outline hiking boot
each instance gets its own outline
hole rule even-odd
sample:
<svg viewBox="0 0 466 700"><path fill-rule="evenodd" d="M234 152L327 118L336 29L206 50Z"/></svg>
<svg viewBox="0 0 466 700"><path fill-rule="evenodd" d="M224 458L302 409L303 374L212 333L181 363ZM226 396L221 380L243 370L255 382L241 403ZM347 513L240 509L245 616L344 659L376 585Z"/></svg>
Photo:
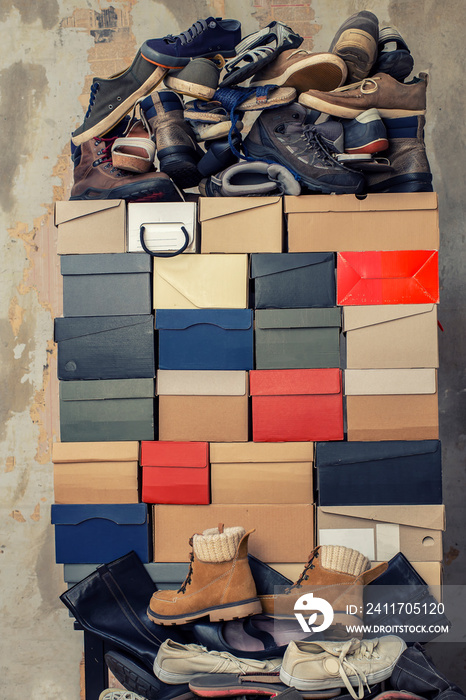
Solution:
<svg viewBox="0 0 466 700"><path fill-rule="evenodd" d="M329 48L329 52L337 55L345 61L348 69L348 82L353 83L361 80L368 75L377 57L379 33L378 18L371 12L363 10L349 17L339 28Z"/></svg>
<svg viewBox="0 0 466 700"><path fill-rule="evenodd" d="M320 545L313 550L299 579L282 593L271 595L259 596L265 614L274 617L292 618L295 613L295 603L305 594L314 592L332 605L334 614L333 624L328 631L329 638L338 637L345 632L345 625L362 624L363 587L387 569L386 561L371 568L369 560L359 552L350 548L334 545ZM350 609L355 611L354 616L348 613L349 605L356 606ZM322 617L319 613L316 624L321 624Z"/></svg>
<svg viewBox="0 0 466 700"><path fill-rule="evenodd" d="M385 121L389 138L389 147L383 154L389 161L392 168L391 172L366 174L368 192L433 192L432 175L426 152L424 137L425 118L421 116L405 119L391 119ZM406 133L410 136L392 138L393 133Z"/></svg>
<svg viewBox="0 0 466 700"><path fill-rule="evenodd" d="M202 535L196 534L191 538L192 548L189 573L179 590L161 590L152 595L147 612L148 618L159 625L180 625L207 615L211 621L230 620L249 616L262 611L249 565L247 555L248 537L254 530L247 532L241 527L224 528L222 524L217 528L205 530Z"/></svg>
<svg viewBox="0 0 466 700"><path fill-rule="evenodd" d="M190 61L187 66L179 70L169 72L165 78L164 83L167 87L175 92L204 100L208 100L212 99L218 86L220 70L213 61L203 58L197 58Z"/></svg>
<svg viewBox="0 0 466 700"><path fill-rule="evenodd" d="M220 55L226 58L235 56L235 46L241 41L241 24L238 20L209 17L205 19L198 20L187 30L177 35L168 35L162 38L148 40L142 45L141 50L143 56L148 62L167 68L180 68L186 66L193 57L213 57Z"/></svg>
<svg viewBox="0 0 466 700"><path fill-rule="evenodd" d="M204 196L236 196L268 196L299 195L301 191L300 185L287 168L275 163L271 164L257 161L243 161L243 162L232 165L225 170L202 181L199 185L200 194Z"/></svg>
<svg viewBox="0 0 466 700"><path fill-rule="evenodd" d="M141 102L142 119L147 123L147 128L155 134L156 149L160 170L170 176L178 187L185 189L196 186L202 178L196 167L201 155L198 151L195 135L190 127L186 122L183 113L184 107L179 95L166 89L153 93Z"/></svg>
<svg viewBox="0 0 466 700"><path fill-rule="evenodd" d="M280 678L282 682L299 690L308 690L341 687L346 687L352 697L356 700L363 698L365 688L370 690L369 686L389 678L399 657L406 648L406 642L395 636L387 636L376 639L368 640L349 639L345 642L291 641L285 653L280 673ZM357 686L359 692L355 693L353 686Z"/></svg>
<svg viewBox="0 0 466 700"><path fill-rule="evenodd" d="M160 647L153 668L155 676L161 681L168 684L180 684L189 683L192 678L198 674L265 673L278 671L281 664L281 659L266 660L262 661L236 657L226 652L210 651L198 644L181 644L167 639Z"/></svg>
<svg viewBox="0 0 466 700"><path fill-rule="evenodd" d="M322 92L310 90L300 95L298 101L305 106L334 116L346 118L354 118L370 108L376 108L382 118L391 118L421 115L425 114L426 106L426 90L428 79L427 74L420 73L420 79L410 83L401 83L387 74L379 73L358 83L341 87L331 92Z"/></svg>
<svg viewBox="0 0 466 700"><path fill-rule="evenodd" d="M256 86L273 84L279 86L295 88L298 93L313 89L321 91L331 91L343 84L347 76L347 67L342 58L330 53L315 53L302 49L292 49L283 52L273 61L253 76L250 82L250 86Z"/></svg>
<svg viewBox="0 0 466 700"><path fill-rule="evenodd" d="M131 66L124 71L107 78L94 78L90 90L90 99L88 108L82 125L75 130L72 135L72 141L75 145L79 145L95 137L101 136L107 133L126 116L139 98L143 97L148 94L161 82L167 71L144 60L139 49Z"/></svg>
<svg viewBox="0 0 466 700"><path fill-rule="evenodd" d="M75 154L74 182L71 192L70 200L85 200L118 199L134 201L178 201L182 199L174 184L167 174L153 171L146 174L136 174L127 172L113 166L112 162L111 149L114 139L95 138L80 145L80 155Z"/></svg>
<svg viewBox="0 0 466 700"><path fill-rule="evenodd" d="M332 156L331 152L314 125L304 123L308 112L303 106L294 103L285 107L262 112L253 125L243 144L244 150L248 157L262 161L279 163L289 170L301 184L314 192L329 193L359 193L364 190L365 181L363 176L337 163Z"/></svg>
<svg viewBox="0 0 466 700"><path fill-rule="evenodd" d="M217 139L228 135L232 126L229 113L223 105L217 101L212 101L206 102L199 100L194 100L185 104L184 117L191 127L195 135L198 142ZM242 121L236 121L236 128L239 132L243 127Z"/></svg>
<svg viewBox="0 0 466 700"><path fill-rule="evenodd" d="M397 29L391 26L387 26L380 30L378 44L378 56L372 70L373 73L386 73L402 83L409 75L413 69L414 65L414 61L412 56L406 43Z"/></svg>

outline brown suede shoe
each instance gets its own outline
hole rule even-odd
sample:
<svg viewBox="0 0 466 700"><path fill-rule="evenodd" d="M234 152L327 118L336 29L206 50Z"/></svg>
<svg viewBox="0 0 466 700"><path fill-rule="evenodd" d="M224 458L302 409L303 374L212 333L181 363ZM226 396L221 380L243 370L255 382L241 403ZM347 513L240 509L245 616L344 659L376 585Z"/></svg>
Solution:
<svg viewBox="0 0 466 700"><path fill-rule="evenodd" d="M370 561L358 551L343 546L331 545L321 545L313 550L299 579L282 593L274 595L259 596L265 614L274 617L294 618L295 614L295 605L299 598L308 593L314 593L317 598L322 598L332 605L334 616L333 623L327 632L330 638L339 638L346 635L345 626L362 624L363 587L386 570L387 566L386 561L370 569ZM321 615L318 615L315 624L320 626L323 620ZM309 609L309 613L317 611Z"/></svg>
<svg viewBox="0 0 466 700"><path fill-rule="evenodd" d="M209 617L211 621L225 621L249 616L263 611L257 595L255 584L249 567L247 547L249 535L255 530L247 532L241 527L225 528L221 525L217 528L205 530L203 535L193 535L190 569L187 577L179 590L166 590L158 591L152 595L147 612L148 618L159 625L180 625L205 616Z"/></svg>
<svg viewBox="0 0 466 700"><path fill-rule="evenodd" d="M282 52L274 61L267 65L251 79L250 86L258 86L272 84L277 86L294 87L298 93L313 89L326 92L334 90L345 82L347 75L347 67L343 59L331 53L312 53L303 49L293 49Z"/></svg>
<svg viewBox="0 0 466 700"><path fill-rule="evenodd" d="M148 132L141 120L133 117L129 123L122 137L116 138L111 148L112 162L114 166L130 172L141 173L147 172L151 169L154 159L156 151L156 147L152 138L153 134Z"/></svg>
<svg viewBox="0 0 466 700"><path fill-rule="evenodd" d="M95 138L82 144L80 148L80 155L75 156L74 183L71 192L70 200L120 199L134 201L178 201L182 199L179 192L169 177L164 173L152 171L146 174L136 174L124 171L113 166L111 158L111 147L115 139Z"/></svg>
<svg viewBox="0 0 466 700"><path fill-rule="evenodd" d="M401 83L387 74L379 73L369 78L366 78L360 82L344 86L328 93L310 90L300 95L298 101L305 106L331 115L346 118L355 118L364 111L371 108L377 108L382 118L394 118L426 114L426 89L428 81L428 75L421 72L419 81L414 83Z"/></svg>

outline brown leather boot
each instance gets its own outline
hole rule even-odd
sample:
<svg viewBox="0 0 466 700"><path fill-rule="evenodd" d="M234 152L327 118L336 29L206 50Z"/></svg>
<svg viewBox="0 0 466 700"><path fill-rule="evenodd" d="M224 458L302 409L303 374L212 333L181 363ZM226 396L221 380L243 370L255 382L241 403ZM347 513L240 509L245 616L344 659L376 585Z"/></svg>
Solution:
<svg viewBox="0 0 466 700"><path fill-rule="evenodd" d="M207 615L211 621L226 621L244 617L262 612L255 585L249 566L247 548L249 535L255 530L247 532L241 527L224 528L220 524L218 528L205 530L202 535L196 533L190 541L192 548L190 567L187 577L179 590L162 590L153 594L147 611L148 617L154 622L161 625L180 625Z"/></svg>
<svg viewBox="0 0 466 700"><path fill-rule="evenodd" d="M162 90L153 93L143 100L140 105L143 122L147 122L146 127L149 133L155 133L155 140L159 167L162 172L167 173L180 188L196 187L202 177L197 168L197 164L203 154L197 145L195 135L191 128L184 118L184 107L179 95L169 90Z"/></svg>
<svg viewBox="0 0 466 700"><path fill-rule="evenodd" d="M112 165L111 150L115 138L95 138L82 144L80 155L75 156L74 183L71 192L70 200L84 200L117 199L136 201L181 201L181 196L169 176L163 173L153 171L146 174L135 174L118 169Z"/></svg>
<svg viewBox="0 0 466 700"><path fill-rule="evenodd" d="M296 612L302 613L305 617L318 610L318 606L312 609L312 601L305 601L295 607L298 600L306 594L311 593L317 598L321 598L331 604L334 614L333 623L326 633L329 638L339 638L347 635L345 625L361 625L363 615L363 587L386 570L387 566L386 561L370 569L370 561L360 552L346 547L334 545L320 545L313 550L298 580L283 592L275 595L259 596L265 614L275 617L293 618ZM323 621L323 615L318 615L314 624L319 627ZM305 607L310 602L308 613ZM349 636L358 636L353 631Z"/></svg>

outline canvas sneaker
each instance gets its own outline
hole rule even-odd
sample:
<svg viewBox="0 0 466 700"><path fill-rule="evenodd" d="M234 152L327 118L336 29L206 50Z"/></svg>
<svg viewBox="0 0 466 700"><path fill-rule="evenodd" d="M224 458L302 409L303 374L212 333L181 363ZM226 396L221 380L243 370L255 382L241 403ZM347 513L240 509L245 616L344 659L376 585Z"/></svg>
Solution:
<svg viewBox="0 0 466 700"><path fill-rule="evenodd" d="M329 48L329 52L337 55L345 61L348 69L348 82L352 83L360 80L368 75L377 57L379 33L378 18L371 12L363 10L349 17L339 28Z"/></svg>
<svg viewBox="0 0 466 700"><path fill-rule="evenodd" d="M356 700L363 698L365 689L370 690L370 685L380 682L390 677L397 661L408 645L400 638L393 635L370 640L350 639L344 642L301 641L289 643L283 659L280 676L282 682L299 690L319 690L325 688L346 687L351 696ZM352 687L357 686L358 692Z"/></svg>
<svg viewBox="0 0 466 700"><path fill-rule="evenodd" d="M168 639L161 644L156 657L153 668L155 676L160 680L168 684L179 684L188 683L197 674L265 673L278 671L281 664L281 659L257 660L238 658L227 652L209 651L203 646L195 644L181 644Z"/></svg>
<svg viewBox="0 0 466 700"><path fill-rule="evenodd" d="M407 78L413 69L414 65L414 60L405 41L396 27L388 26L381 29L379 33L378 50L378 56L373 68L374 73L382 72L387 73L396 79L402 82Z"/></svg>

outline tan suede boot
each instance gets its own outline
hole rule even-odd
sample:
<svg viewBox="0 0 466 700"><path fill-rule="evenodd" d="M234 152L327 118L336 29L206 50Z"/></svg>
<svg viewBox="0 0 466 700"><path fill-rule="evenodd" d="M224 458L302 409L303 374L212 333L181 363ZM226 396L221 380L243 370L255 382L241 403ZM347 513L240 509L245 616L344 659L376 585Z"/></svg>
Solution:
<svg viewBox="0 0 466 700"><path fill-rule="evenodd" d="M243 527L223 528L222 524L217 528L205 530L202 534L195 534L190 542L192 546L190 569L187 577L178 591L170 590L158 591L152 595L147 612L149 618L154 622L161 625L180 625L207 615L211 621L226 621L244 617L262 612L255 585L249 566L247 551L248 539L253 530L246 533Z"/></svg>
<svg viewBox="0 0 466 700"><path fill-rule="evenodd" d="M282 593L259 597L265 614L275 617L293 618L296 612L301 612L306 618L319 607L312 608L312 601L308 614L304 607L295 606L300 597L310 592L317 598L321 598L331 604L334 614L333 624L327 631L329 638L339 638L346 635L345 625L358 625L362 623L363 611L363 587L386 570L387 566L386 561L370 569L370 561L360 552L346 547L334 545L321 545L313 550L299 579ZM318 613L314 626L322 625L323 615ZM354 631L350 636L358 636Z"/></svg>

